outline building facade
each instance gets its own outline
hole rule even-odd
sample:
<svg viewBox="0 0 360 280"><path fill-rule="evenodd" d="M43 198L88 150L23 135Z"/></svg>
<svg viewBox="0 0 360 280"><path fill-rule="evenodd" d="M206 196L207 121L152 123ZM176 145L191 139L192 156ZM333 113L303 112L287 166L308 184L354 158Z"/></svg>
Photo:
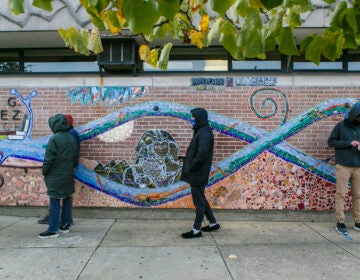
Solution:
<svg viewBox="0 0 360 280"><path fill-rule="evenodd" d="M47 121L50 116L58 113L71 114L74 119L74 126L81 136L81 154L80 165L76 173L76 190L73 206L184 208L192 208L189 185L179 180L182 161L178 158L184 155L192 135L190 110L196 106L208 109L210 124L214 130L215 138L214 160L206 195L214 208L237 209L331 210L334 206L335 185L334 150L327 146L327 139L335 123L341 120L352 105L358 102L360 91L359 71L360 65L356 52L346 52L341 60L334 62L324 61L317 67L301 58L294 58L289 65L280 54L273 53L264 61L251 60L243 62L231 60L223 49L215 47L200 53L195 49L179 46L174 48L168 72L156 71L139 62L136 52L137 42L112 38L104 43L129 60L114 60L116 56L107 56L108 47L102 56L82 57L65 48L56 29L69 27L88 28L90 24L86 14L78 4L63 0L54 2L54 10L50 13L28 6L26 15L15 16L0 7L0 103L1 107L0 150L0 205L48 206L48 199L41 169L46 144L51 134ZM304 16L304 26L298 31L299 36L311 30L321 30L329 21L326 7L320 0L314 11ZM351 209L350 198L346 203L346 209ZM119 52L119 45L126 49Z"/></svg>

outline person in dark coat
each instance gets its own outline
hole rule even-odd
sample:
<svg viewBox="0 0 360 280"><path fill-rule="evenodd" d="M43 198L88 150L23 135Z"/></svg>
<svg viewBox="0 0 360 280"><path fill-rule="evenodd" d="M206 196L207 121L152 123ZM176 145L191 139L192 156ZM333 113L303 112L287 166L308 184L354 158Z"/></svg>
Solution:
<svg viewBox="0 0 360 280"><path fill-rule="evenodd" d="M50 216L49 225L47 230L39 234L39 238L55 237L59 236L59 230L62 232L69 232L71 220L71 197L74 192L75 188L74 172L77 165L78 155L79 152L77 146L75 138L69 133L69 126L65 117L63 114L57 114L49 118L49 126L54 135L50 137L46 150L42 171L47 189L47 193L50 198ZM61 199L63 203L62 212L60 218L60 203Z"/></svg>
<svg viewBox="0 0 360 280"><path fill-rule="evenodd" d="M202 237L202 231L210 232L211 231L217 230L221 227L217 222L214 216L211 208L205 196L205 186L207 185L212 164L214 143L214 136L211 128L208 123L208 114L206 110L202 108L196 108L191 111L192 117L191 122L194 130L193 135L185 156L183 163L181 179L182 180L190 184L193 203L195 207L195 213L196 215L192 231L181 234L183 238L187 238ZM202 222L205 215L210 224L201 228Z"/></svg>
<svg viewBox="0 0 360 280"><path fill-rule="evenodd" d="M69 133L75 138L78 150L78 155L76 169L77 167L79 162L80 154L80 137L78 133L73 127L73 119L72 115L68 114L66 114L65 117L69 126ZM48 211L46 215L42 218L41 217L38 221L39 224L49 224L50 214L50 209L48 209ZM71 225L75 224L74 223L72 215L71 216Z"/></svg>
<svg viewBox="0 0 360 280"><path fill-rule="evenodd" d="M328 141L328 145L335 148L336 178L335 214L336 220L335 230L342 234L349 234L345 224L344 205L345 198L348 190L348 184L350 180L351 186L352 206L354 222L354 229L360 231L360 107L356 105L351 108L351 109L343 121L337 123L330 134Z"/></svg>

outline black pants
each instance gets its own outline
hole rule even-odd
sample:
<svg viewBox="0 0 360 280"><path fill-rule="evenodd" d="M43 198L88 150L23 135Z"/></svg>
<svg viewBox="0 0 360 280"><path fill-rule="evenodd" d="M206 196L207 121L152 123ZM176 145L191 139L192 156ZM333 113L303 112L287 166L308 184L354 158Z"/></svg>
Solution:
<svg viewBox="0 0 360 280"><path fill-rule="evenodd" d="M210 224L211 223L216 223L216 220L214 216L211 208L207 200L206 199L204 192L205 192L205 186L191 186L191 191L193 203L195 207L195 213L196 215L193 228L200 231L202 222L205 215Z"/></svg>

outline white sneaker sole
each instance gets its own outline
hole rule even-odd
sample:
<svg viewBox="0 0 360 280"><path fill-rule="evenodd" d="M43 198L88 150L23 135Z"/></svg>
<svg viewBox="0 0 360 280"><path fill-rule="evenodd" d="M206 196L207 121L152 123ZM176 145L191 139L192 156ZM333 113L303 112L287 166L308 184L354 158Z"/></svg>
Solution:
<svg viewBox="0 0 360 280"><path fill-rule="evenodd" d="M360 231L360 228L354 226L353 228L358 231Z"/></svg>
<svg viewBox="0 0 360 280"><path fill-rule="evenodd" d="M344 235L348 235L348 232L343 233L337 229L336 225L335 228L335 229L339 234Z"/></svg>

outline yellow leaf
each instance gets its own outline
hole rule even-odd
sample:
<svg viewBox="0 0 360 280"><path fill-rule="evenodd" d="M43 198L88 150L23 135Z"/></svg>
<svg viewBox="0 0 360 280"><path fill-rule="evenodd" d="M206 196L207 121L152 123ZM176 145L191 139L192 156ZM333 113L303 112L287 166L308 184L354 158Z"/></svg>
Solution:
<svg viewBox="0 0 360 280"><path fill-rule="evenodd" d="M104 12L104 18L107 25L111 33L115 34L120 32L122 28L121 21L121 17L119 17L119 12L117 12L110 10L106 10L108 11Z"/></svg>
<svg viewBox="0 0 360 280"><path fill-rule="evenodd" d="M201 31L204 33L208 31L210 21L209 16L210 15L204 15L201 20L200 23Z"/></svg>
<svg viewBox="0 0 360 280"><path fill-rule="evenodd" d="M150 61L150 50L149 46L145 45L141 45L139 48L139 55L141 60L146 61Z"/></svg>
<svg viewBox="0 0 360 280"><path fill-rule="evenodd" d="M199 32L195 30L191 30L190 35L191 43L195 45L199 48L201 49L203 46L203 41L202 43L203 37L203 33Z"/></svg>
<svg viewBox="0 0 360 280"><path fill-rule="evenodd" d="M154 67L156 67L156 65L158 61L158 51L157 49L153 49L152 51L151 49L150 56L150 61L148 62L147 63Z"/></svg>

